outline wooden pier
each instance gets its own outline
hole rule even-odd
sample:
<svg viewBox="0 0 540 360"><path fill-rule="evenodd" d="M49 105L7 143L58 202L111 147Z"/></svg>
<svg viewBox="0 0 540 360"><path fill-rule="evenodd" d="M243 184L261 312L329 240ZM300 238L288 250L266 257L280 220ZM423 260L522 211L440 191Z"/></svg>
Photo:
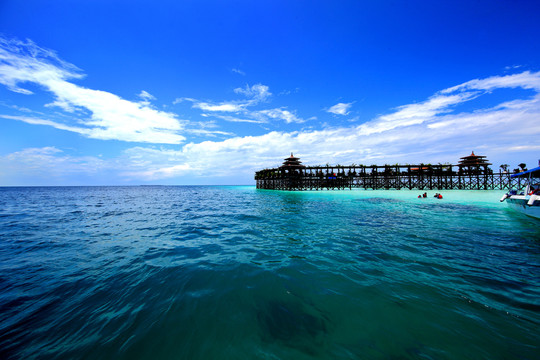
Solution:
<svg viewBox="0 0 540 360"><path fill-rule="evenodd" d="M520 186L515 179L510 178L511 173L503 172L494 173L483 156L472 155L465 157L456 165L444 164L433 165L429 164L409 165L352 165L344 166L340 165L308 166L302 165L298 158L292 155L278 168L260 170L255 173L256 187L260 189L285 190L335 190L359 188L368 189L391 189L448 190L452 189L471 190L504 190Z"/></svg>

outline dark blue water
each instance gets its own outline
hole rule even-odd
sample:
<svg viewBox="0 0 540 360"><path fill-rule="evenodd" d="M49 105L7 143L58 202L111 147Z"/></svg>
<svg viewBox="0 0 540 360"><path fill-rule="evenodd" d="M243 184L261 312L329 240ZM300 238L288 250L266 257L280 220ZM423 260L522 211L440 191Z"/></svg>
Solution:
<svg viewBox="0 0 540 360"><path fill-rule="evenodd" d="M514 213L498 202L499 192L446 192L443 199L417 199L414 191L272 192L245 187L56 187L48 188L0 188L0 359L91 358L103 359L540 359L540 222Z"/></svg>

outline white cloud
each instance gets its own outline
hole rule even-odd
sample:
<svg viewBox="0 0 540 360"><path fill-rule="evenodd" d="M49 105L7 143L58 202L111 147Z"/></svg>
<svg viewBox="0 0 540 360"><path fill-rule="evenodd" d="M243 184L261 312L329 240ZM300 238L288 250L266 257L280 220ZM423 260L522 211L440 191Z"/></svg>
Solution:
<svg viewBox="0 0 540 360"><path fill-rule="evenodd" d="M403 127L421 124L433 119L438 115L446 113L450 111L449 107L455 105L462 103L475 97L474 92L454 95L444 95L438 94L421 103L405 105L398 108L395 112L385 115L380 116L374 120L359 126L364 135L369 135L374 133L378 133L391 130L398 127Z"/></svg>
<svg viewBox="0 0 540 360"><path fill-rule="evenodd" d="M468 114L459 114L454 117L441 117L452 112L453 107L482 96L486 96L496 89L509 88L520 88L540 92L540 72L533 73L527 72L504 76L495 76L484 79L475 79L459 85L442 90L423 102L401 106L395 112L381 116L360 126L362 133L367 135L415 125L427 124L429 128L442 127L441 119L445 124L451 118L456 120L469 118ZM536 100L532 99L519 99L514 101L502 103L491 109L484 110L484 114L501 114L504 109L514 108L515 110L529 108L532 103L536 110ZM504 119L497 119L503 122Z"/></svg>
<svg viewBox="0 0 540 360"><path fill-rule="evenodd" d="M234 93L242 94L249 97L253 99L247 104L254 105L265 100L272 95L269 91L269 87L261 84L257 84L250 87L247 84L245 88L238 88L234 89Z"/></svg>
<svg viewBox="0 0 540 360"><path fill-rule="evenodd" d="M143 100L139 102L139 103L144 106L151 106L151 101L156 100L156 99L154 96L147 92L143 90L142 90L140 94L137 96Z"/></svg>
<svg viewBox="0 0 540 360"><path fill-rule="evenodd" d="M66 154L61 150L52 146L40 148L29 148L0 157L0 167L3 171L0 174L0 182L5 184L22 185L40 185L44 183L58 184L63 183L63 179L70 177L80 177L81 175L101 177L104 171L115 169L114 160L107 161L91 156L86 156L74 157Z"/></svg>
<svg viewBox="0 0 540 360"><path fill-rule="evenodd" d="M289 123L303 123L305 120L297 116L295 111L291 111L284 108L279 108L260 110L253 110L247 109L266 101L272 95L268 86L260 84L256 84L252 86L247 85L243 88L237 88L233 91L249 98L243 101L235 101L216 103L203 102L190 98L179 98L175 100L175 104L187 101L194 103L192 107L208 112L206 114L202 114L202 116L212 116L230 122L259 123L268 123L273 120L280 120ZM236 115L218 114L220 113L232 113Z"/></svg>
<svg viewBox="0 0 540 360"><path fill-rule="evenodd" d="M185 138L179 134L183 127L175 114L154 109L149 106L148 102L153 96L144 91L140 94L145 102L141 103L131 102L109 92L89 89L76 85L69 80L83 77L73 65L63 62L51 51L40 48L30 41L24 42L0 39L0 83L6 85L10 90L30 96L31 91L20 87L25 83L33 83L39 85L54 94L55 100L49 107L58 107L65 111L73 113L80 110L86 110L91 113L91 117L83 121L85 126L84 131L76 131L86 136L99 139L111 139L134 142L169 143L174 144L182 142ZM64 129L70 131L73 127L66 125Z"/></svg>
<svg viewBox="0 0 540 360"><path fill-rule="evenodd" d="M49 120L32 117L22 116L0 115L0 118L15 120L35 125L44 125L53 127L57 129L69 131L78 133L84 135L88 136L91 129L88 129L79 127L71 126L53 121Z"/></svg>
<svg viewBox="0 0 540 360"><path fill-rule="evenodd" d="M267 117L271 119L283 120L287 123L301 123L305 122L305 120L297 117L295 113L280 108L264 110L251 114L256 116L261 115Z"/></svg>
<svg viewBox="0 0 540 360"><path fill-rule="evenodd" d="M235 73L239 74L243 76L244 76L247 74L243 71L235 68L234 67L231 71Z"/></svg>
<svg viewBox="0 0 540 360"><path fill-rule="evenodd" d="M0 37L0 83L4 84L12 91L28 95L32 94L32 91L19 87L19 84L27 82L40 84L60 79L79 79L83 77L78 68L71 64L62 61L53 51L41 48L28 39L26 43L18 40L10 40Z"/></svg>
<svg viewBox="0 0 540 360"><path fill-rule="evenodd" d="M520 88L534 90L540 93L540 79L539 72L535 73L531 73L530 71L526 71L517 74L502 76L494 76L484 79L475 79L467 82L441 91L442 94L450 93L460 91L468 91L473 90L490 91L501 88Z"/></svg>
<svg viewBox="0 0 540 360"><path fill-rule="evenodd" d="M247 84L245 88L238 88L234 89L235 93L243 95L251 99L243 101L233 101L217 103L212 103L200 101L190 98L179 98L175 100L175 104L185 101L193 102L193 108L197 108L209 112L225 112L242 113L247 112L247 107L256 105L266 100L271 94L267 85L257 84L250 87Z"/></svg>
<svg viewBox="0 0 540 360"><path fill-rule="evenodd" d="M54 100L45 106L49 109L60 109L71 116L65 117L61 114L53 113L46 114L34 112L35 116L13 116L5 115L4 118L21 121L31 124L49 126L62 130L74 132L86 137L104 140L117 140L131 142L178 144L184 141L186 134L195 134L201 136L233 136L229 131L212 131L194 128L190 122L179 119L175 113L158 110L150 102L157 99L144 89L137 95L142 101L130 101L110 92L85 88L72 82L75 79L80 79L84 76L78 68L61 60L53 51L40 48L31 41L6 40L0 37L0 82L12 91L27 95L33 92L23 86L30 83L38 86L53 94ZM287 123L301 123L305 120L297 116L295 111L282 108L255 110L249 109L267 101L272 95L268 86L261 83L233 89L235 93L247 98L242 100L219 102L201 101L191 98L177 98L173 104L188 101L192 103L192 107L203 111L202 116L213 116L229 122L268 123L275 121L283 121Z"/></svg>
<svg viewBox="0 0 540 360"><path fill-rule="evenodd" d="M216 117L223 120L230 122L245 123L265 123L268 121L264 118L259 116L259 119L253 119L255 118L250 119L242 118L237 116L223 115L213 114L212 116ZM204 117L207 114L203 114Z"/></svg>
<svg viewBox="0 0 540 360"><path fill-rule="evenodd" d="M227 136L227 137L236 135L233 133L224 131L216 130L210 130L202 129L198 128L200 129L186 129L186 133L187 132L191 134L202 136L212 137L223 136Z"/></svg>
<svg viewBox="0 0 540 360"><path fill-rule="evenodd" d="M197 102L193 104L194 109L195 107L204 111L215 112L240 112L245 108L246 104L240 104L231 102L231 103L210 104L205 102Z"/></svg>
<svg viewBox="0 0 540 360"><path fill-rule="evenodd" d="M349 114L349 110L351 107L353 103L339 103L331 107L326 111L337 115L347 115Z"/></svg>
<svg viewBox="0 0 540 360"><path fill-rule="evenodd" d="M146 101L152 100L156 100L156 98L152 95L146 91L142 90L140 94L138 96L142 99Z"/></svg>
<svg viewBox="0 0 540 360"><path fill-rule="evenodd" d="M176 98L173 102L174 105L184 102L188 101L189 102L196 102L198 101L192 98L184 97L180 97L182 98Z"/></svg>

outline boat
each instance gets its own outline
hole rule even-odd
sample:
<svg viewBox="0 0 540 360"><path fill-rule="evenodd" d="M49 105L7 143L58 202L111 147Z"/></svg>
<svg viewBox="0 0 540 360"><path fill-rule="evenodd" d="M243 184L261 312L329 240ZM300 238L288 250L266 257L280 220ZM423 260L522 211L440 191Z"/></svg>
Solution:
<svg viewBox="0 0 540 360"><path fill-rule="evenodd" d="M501 202L506 202L509 207L526 215L540 219L540 166L533 169L511 175L511 178L519 178L525 180L525 188L520 193L516 189L511 190L500 199Z"/></svg>

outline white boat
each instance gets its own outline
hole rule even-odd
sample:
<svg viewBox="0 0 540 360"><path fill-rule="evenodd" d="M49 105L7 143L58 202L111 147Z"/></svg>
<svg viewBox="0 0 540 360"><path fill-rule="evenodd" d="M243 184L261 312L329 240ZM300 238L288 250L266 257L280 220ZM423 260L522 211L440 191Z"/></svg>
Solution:
<svg viewBox="0 0 540 360"><path fill-rule="evenodd" d="M523 191L511 190L500 199L501 202L505 201L510 207L526 215L540 219L540 167L539 167L519 173L511 175L511 178L521 178L526 180L526 185Z"/></svg>

